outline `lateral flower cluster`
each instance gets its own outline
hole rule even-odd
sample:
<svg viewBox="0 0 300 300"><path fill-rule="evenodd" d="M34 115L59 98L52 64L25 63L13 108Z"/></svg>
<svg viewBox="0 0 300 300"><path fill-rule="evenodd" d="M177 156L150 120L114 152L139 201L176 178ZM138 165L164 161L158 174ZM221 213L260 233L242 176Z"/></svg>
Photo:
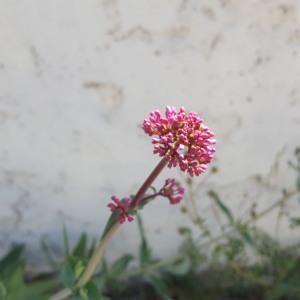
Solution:
<svg viewBox="0 0 300 300"><path fill-rule="evenodd" d="M184 188L174 179L167 179L164 185L158 193L160 195L169 199L170 204L176 204L180 203L184 196Z"/></svg>
<svg viewBox="0 0 300 300"><path fill-rule="evenodd" d="M130 198L124 198L121 200L116 197L117 196L112 196L111 198L112 202L107 205L111 210L111 212L113 212L117 210L119 210L119 214L117 218L118 222L121 224L122 224L127 220L130 222L134 220L134 219L133 215L129 213L130 204L131 200Z"/></svg>
<svg viewBox="0 0 300 300"><path fill-rule="evenodd" d="M169 160L168 167L175 167L178 165L182 171L187 172L192 176L198 176L207 169L207 164L211 162L215 150L212 146L217 142L213 139L214 135L203 123L203 121L196 113L192 112L187 113L183 107L180 108L178 113L174 107L167 106L165 112L165 116L162 116L161 112L158 110L151 112L149 118L144 120L143 127L144 131L150 136L152 136L152 142L154 145L154 153L163 156L167 156Z"/></svg>
<svg viewBox="0 0 300 300"><path fill-rule="evenodd" d="M167 198L172 205L180 203L184 196L184 188L174 179L169 178L165 181L164 185L158 192L153 195L153 197L161 196ZM123 224L126 220L130 222L134 220L133 215L129 213L129 210L132 206L132 199L128 198L124 198L121 200L115 196L111 197L112 202L107 205L110 208L111 212L118 210L119 214L117 219L120 224Z"/></svg>

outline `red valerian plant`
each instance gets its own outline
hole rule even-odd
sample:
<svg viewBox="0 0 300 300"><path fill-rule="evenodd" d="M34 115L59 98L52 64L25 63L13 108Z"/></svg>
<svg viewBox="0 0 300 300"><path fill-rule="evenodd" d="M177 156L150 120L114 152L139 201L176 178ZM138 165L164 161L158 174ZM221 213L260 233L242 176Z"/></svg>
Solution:
<svg viewBox="0 0 300 300"><path fill-rule="evenodd" d="M152 137L152 143L154 146L154 153L162 157L161 161L157 165L133 197L119 199L115 196L111 197L111 202L107 205L110 209L112 214L107 223L99 243L96 248L82 275L73 290L69 289L61 290L49 300L60 300L65 299L85 286L90 280L102 258L107 245L115 233L126 220L130 222L134 220L134 215L147 204L158 196L167 198L171 204L178 204L183 198L185 189L178 184L175 179L167 179L164 185L158 192L148 195L146 193L156 178L166 166L170 168L178 166L183 172L187 172L191 176L198 176L206 170L213 157L215 150L213 146L216 142L214 138L214 134L204 124L202 119L194 112L187 112L182 106L178 111L173 107L167 106L164 115L158 110L151 112L149 118L144 120L143 125L143 129L145 133Z"/></svg>

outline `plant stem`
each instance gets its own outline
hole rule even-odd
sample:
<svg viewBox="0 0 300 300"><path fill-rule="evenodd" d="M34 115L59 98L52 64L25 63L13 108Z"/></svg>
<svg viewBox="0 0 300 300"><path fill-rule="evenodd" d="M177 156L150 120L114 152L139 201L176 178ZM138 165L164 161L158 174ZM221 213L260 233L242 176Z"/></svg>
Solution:
<svg viewBox="0 0 300 300"><path fill-rule="evenodd" d="M158 164L152 172L145 181L136 194L131 203L132 207L136 207L140 202L142 198L148 189L152 184L159 174L167 164L168 162L168 158L166 155Z"/></svg>
<svg viewBox="0 0 300 300"><path fill-rule="evenodd" d="M72 290L68 288L64 289L60 291L54 295L50 298L48 299L51 300L62 300L67 298L72 295Z"/></svg>
<svg viewBox="0 0 300 300"><path fill-rule="evenodd" d="M90 279L94 273L96 269L98 264L101 260L105 251L106 248L109 242L120 227L122 225L119 223L115 223L106 234L100 242L95 249L94 253L89 261L87 266L83 274L80 278L77 284L77 287L80 288L84 286Z"/></svg>
<svg viewBox="0 0 300 300"><path fill-rule="evenodd" d="M186 180L186 181L188 189L188 197L185 197L187 205L187 212L192 222L197 226L198 226L204 236L209 236L207 237L211 238L211 234L207 227L206 227L204 223L204 219L202 218L198 212L197 206L195 200L195 195L193 186L193 182L190 178Z"/></svg>
<svg viewBox="0 0 300 300"><path fill-rule="evenodd" d="M117 222L107 231L100 241L95 250L85 270L77 283L76 288L79 289L85 285L90 279L93 275L104 254L106 248L113 236L121 226L121 224ZM131 208L136 208L139 204L141 200L154 181L163 169L168 163L168 157L166 156L162 158L162 159L148 177L142 185L136 194L131 203ZM65 289L60 291L49 299L52 300L62 300L72 295L72 289Z"/></svg>
<svg viewBox="0 0 300 300"><path fill-rule="evenodd" d="M89 261L87 266L83 274L80 278L76 286L76 288L80 289L82 287L88 282L94 273L96 269L98 264L101 260L102 257L109 242L118 229L120 228L121 224L117 223L115 223L105 235L101 240L95 249L94 253ZM70 289L65 289L60 291L49 299L50 300L62 300L67 298L72 295L72 290Z"/></svg>
<svg viewBox="0 0 300 300"><path fill-rule="evenodd" d="M89 262L83 274L78 281L77 286L79 288L85 285L90 279L94 273L98 265L102 258L108 243L116 232L121 226L118 222L114 224L104 236L96 248L94 253ZM159 174L166 165L168 160L165 156L148 177L138 191L133 200L131 206L136 207L148 189Z"/></svg>
<svg viewBox="0 0 300 300"><path fill-rule="evenodd" d="M264 210L258 214L253 219L250 219L244 223L247 225L253 221L260 219L272 211L279 206L283 205L284 203L292 197L296 195L296 194L300 192L296 190L292 190L294 191L287 192L277 201L269 207Z"/></svg>
<svg viewBox="0 0 300 300"><path fill-rule="evenodd" d="M244 225L250 225L251 223L256 221L262 218L271 212L279 206L286 202L292 197L299 193L299 191L295 190L288 192L285 194L278 200L273 204L265 209L259 213L253 218L251 218L241 223ZM199 245L203 247L204 247L208 246L221 239L225 237L236 229L231 227L229 230L222 234L213 238L210 240L201 244ZM197 244L201 241L197 238L196 240Z"/></svg>

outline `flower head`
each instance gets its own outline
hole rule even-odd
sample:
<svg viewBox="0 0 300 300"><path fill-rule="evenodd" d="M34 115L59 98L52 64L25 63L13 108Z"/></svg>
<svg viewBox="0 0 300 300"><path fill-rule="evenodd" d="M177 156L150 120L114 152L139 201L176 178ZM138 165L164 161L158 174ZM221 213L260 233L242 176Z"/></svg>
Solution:
<svg viewBox="0 0 300 300"><path fill-rule="evenodd" d="M212 160L215 150L212 146L217 142L213 139L214 135L204 124L202 120L196 113L192 112L187 113L183 107L180 108L178 113L174 107L167 106L165 112L165 117L158 110L151 112L149 118L144 120L143 126L144 132L151 136L152 136L152 142L154 145L154 153L157 153L161 156L167 156L169 160L168 167L175 167L179 165L180 169L187 172L192 176L198 176L207 169L207 165Z"/></svg>
<svg viewBox="0 0 300 300"><path fill-rule="evenodd" d="M173 179L167 179L164 185L159 192L159 195L168 198L171 204L177 204L183 199L184 193L184 188L180 186L180 184L175 181L177 180Z"/></svg>
<svg viewBox="0 0 300 300"><path fill-rule="evenodd" d="M111 198L112 202L107 205L111 210L113 213L115 210L119 210L120 213L119 214L117 218L119 223L121 224L125 222L126 220L126 219L130 222L134 220L134 219L133 215L129 213L129 207L131 199L127 198L125 198L121 200L116 197L117 196L112 196Z"/></svg>

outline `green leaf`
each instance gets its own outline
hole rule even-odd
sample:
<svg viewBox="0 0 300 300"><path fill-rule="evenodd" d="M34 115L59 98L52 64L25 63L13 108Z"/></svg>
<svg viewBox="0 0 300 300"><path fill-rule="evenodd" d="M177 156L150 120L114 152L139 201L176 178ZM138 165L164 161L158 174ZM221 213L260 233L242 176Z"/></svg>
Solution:
<svg viewBox="0 0 300 300"><path fill-rule="evenodd" d="M63 282L66 287L71 288L75 285L75 280L76 282L74 275L72 267L69 261L67 261L64 266L62 273L62 278Z"/></svg>
<svg viewBox="0 0 300 300"><path fill-rule="evenodd" d="M0 277L3 275L5 275L5 273L14 267L21 262L21 256L23 252L24 248L24 246L22 245L17 245L0 261Z"/></svg>
<svg viewBox="0 0 300 300"><path fill-rule="evenodd" d="M103 276L101 277L103 280L103 277L107 277L109 272L108 268L108 264L105 258L103 258L102 265L101 264L101 269Z"/></svg>
<svg viewBox="0 0 300 300"><path fill-rule="evenodd" d="M191 229L187 227L183 226L179 227L178 228L178 233L181 235L191 235Z"/></svg>
<svg viewBox="0 0 300 300"><path fill-rule="evenodd" d="M86 258L89 259L93 254L95 250L96 242L97 241L93 240L92 241L90 246L87 250Z"/></svg>
<svg viewBox="0 0 300 300"><path fill-rule="evenodd" d="M300 191L300 174L299 172L296 180L296 186L299 191Z"/></svg>
<svg viewBox="0 0 300 300"><path fill-rule="evenodd" d="M148 242L146 238L142 220L139 214L136 215L137 219L137 222L141 240L139 250L139 256L140 266L144 266L152 262L152 255L151 250L148 244Z"/></svg>
<svg viewBox="0 0 300 300"><path fill-rule="evenodd" d="M182 276L186 274L191 270L192 266L191 259L187 256L183 256L183 257L179 259L174 263L170 265L166 268L168 272L174 275L178 276Z"/></svg>
<svg viewBox="0 0 300 300"><path fill-rule="evenodd" d="M82 296L81 296L79 291L75 294L71 296L73 297L69 298L72 300L83 300ZM68 297L68 300L69 300L69 299Z"/></svg>
<svg viewBox="0 0 300 300"><path fill-rule="evenodd" d="M110 300L110 298L105 297L102 293L102 292L105 287L107 283L107 279L105 275L101 276L101 277L97 279L97 284L98 294L96 299L99 300Z"/></svg>
<svg viewBox="0 0 300 300"><path fill-rule="evenodd" d="M109 276L113 278L120 276L121 274L125 272L128 266L133 259L134 257L131 255L128 254L124 255L115 261L112 266L109 273Z"/></svg>
<svg viewBox="0 0 300 300"><path fill-rule="evenodd" d="M53 292L51 291L56 290L60 287L61 283L60 282L57 278L53 279L49 278L51 279L47 279L39 280L35 282L28 284L21 290L16 294L15 292L12 297L8 299L15 300L31 300L35 299L42 300L48 300Z"/></svg>
<svg viewBox="0 0 300 300"><path fill-rule="evenodd" d="M18 268L17 268L9 279L9 284L6 285L7 287L8 292L13 291L17 291L25 287L23 276L24 278L24 267L23 265L19 265Z"/></svg>
<svg viewBox="0 0 300 300"><path fill-rule="evenodd" d="M55 290L61 285L57 279L47 279L41 278L31 283L25 283L24 279L25 277L25 264L22 257L22 253L23 247L16 246L2 259L0 263L3 268L0 270L1 274L0 289L0 300L33 300L31 299L46 300L51 296L47 294L49 290L53 289Z"/></svg>
<svg viewBox="0 0 300 300"><path fill-rule="evenodd" d="M87 289L88 299L91 300L99 300L100 296L101 296L98 288L96 284L92 281L91 281L87 283L85 287Z"/></svg>
<svg viewBox="0 0 300 300"><path fill-rule="evenodd" d="M300 218L294 217L292 218L290 218L290 227L293 228L300 226Z"/></svg>
<svg viewBox="0 0 300 300"><path fill-rule="evenodd" d="M229 221L231 223L229 224L234 224L234 218L231 212L227 206L222 202L219 196L216 192L211 190L211 191L208 192L208 194L214 201L221 210L225 215Z"/></svg>
<svg viewBox="0 0 300 300"><path fill-rule="evenodd" d="M105 298L101 295L97 286L93 281L89 281L85 286L79 289L74 298L74 300L104 300L107 298Z"/></svg>
<svg viewBox="0 0 300 300"><path fill-rule="evenodd" d="M115 211L111 213L110 217L106 224L105 228L101 237L101 241L107 233L112 227L113 226L116 224L117 220L117 218L119 214L118 210L115 210Z"/></svg>
<svg viewBox="0 0 300 300"><path fill-rule="evenodd" d="M57 270L59 268L59 264L56 261L53 254L52 253L50 248L47 243L45 239L41 239L41 248L43 252L45 255L46 259L49 264L53 269L53 270Z"/></svg>
<svg viewBox="0 0 300 300"><path fill-rule="evenodd" d="M255 243L251 235L250 231L248 227L242 224L238 223L237 225L236 223L236 228L240 235L243 241L247 244L251 246L254 246Z"/></svg>
<svg viewBox="0 0 300 300"><path fill-rule="evenodd" d="M0 282L0 298L1 300L6 298L7 294L7 291L5 286L1 280Z"/></svg>
<svg viewBox="0 0 300 300"><path fill-rule="evenodd" d="M64 250L64 256L66 260L70 255L70 251L69 242L67 231L65 226L63 226L63 234Z"/></svg>
<svg viewBox="0 0 300 300"><path fill-rule="evenodd" d="M81 288L79 291L79 295L80 295L82 299L87 300L89 299L88 294L88 292L86 288L84 287L85 288Z"/></svg>
<svg viewBox="0 0 300 300"><path fill-rule="evenodd" d="M73 255L79 258L84 259L86 251L87 241L87 235L84 233L82 233L78 242L75 247L73 251Z"/></svg>
<svg viewBox="0 0 300 300"><path fill-rule="evenodd" d="M80 260L79 259L75 265L74 269L74 273L75 279L78 279L82 273L84 271L85 267L82 261Z"/></svg>
<svg viewBox="0 0 300 300"><path fill-rule="evenodd" d="M146 240L142 240L141 243L140 247L139 252L140 265L143 266L147 265L147 264L151 263L152 259L151 258L152 256L151 251L146 242L144 241Z"/></svg>
<svg viewBox="0 0 300 300"><path fill-rule="evenodd" d="M163 300L173 300L169 297L168 292L168 288L163 280L155 276L147 276L147 281L152 285L155 290Z"/></svg>

